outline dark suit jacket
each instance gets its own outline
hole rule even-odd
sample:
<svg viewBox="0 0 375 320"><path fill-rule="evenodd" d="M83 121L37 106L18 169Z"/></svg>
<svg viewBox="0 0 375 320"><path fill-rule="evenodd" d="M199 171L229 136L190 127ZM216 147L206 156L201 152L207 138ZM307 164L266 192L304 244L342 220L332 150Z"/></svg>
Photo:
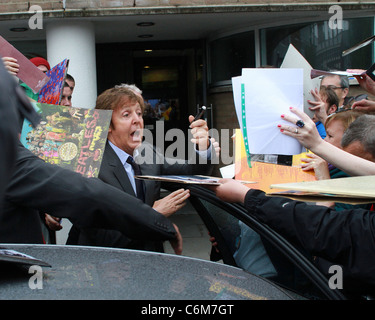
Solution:
<svg viewBox="0 0 375 320"><path fill-rule="evenodd" d="M336 211L323 206L310 205L301 201L293 201L287 198L275 197L268 197L263 191L252 189L246 193L244 204L249 213L268 225L298 247L302 248L313 256L318 257L313 261L321 271L329 278L335 274L329 273L329 268L333 265L338 265L342 267L343 287L346 292L356 291L362 294L375 293L375 217L373 211L362 209L355 209Z"/></svg>
<svg viewBox="0 0 375 320"><path fill-rule="evenodd" d="M0 151L1 149L0 158L0 214L1 214L6 187L11 177L16 157L18 139L18 135L22 118L26 116L34 125L38 123L39 117L33 108L22 90L18 85L15 79L7 72L0 59Z"/></svg>
<svg viewBox="0 0 375 320"><path fill-rule="evenodd" d="M88 179L77 173L46 163L34 155L19 143L14 172L6 189L4 209L0 216L0 242L7 243L42 243L41 225L38 211L45 212L57 217L67 218L74 224L81 228L104 228L118 231L135 239L164 240L175 239L176 232L171 222L163 216L138 199L126 193L95 178Z"/></svg>
<svg viewBox="0 0 375 320"><path fill-rule="evenodd" d="M200 161L206 164L200 164L199 158L194 160L195 164L192 165L187 161L172 164L159 153L155 149L152 145L145 143L142 146L141 155L145 163L140 164L142 174L147 175L155 175L194 174L210 174L212 167L206 160ZM131 239L116 231L100 229L81 229L79 232L79 239L76 244L85 245L127 248L163 252L163 247L162 242ZM100 169L99 178L105 182L136 197L135 194L123 165L115 152L107 142L103 157L102 164ZM160 198L160 182L145 180L145 203L151 206ZM73 242L71 236L69 242L71 245ZM78 230L73 229L72 234Z"/></svg>

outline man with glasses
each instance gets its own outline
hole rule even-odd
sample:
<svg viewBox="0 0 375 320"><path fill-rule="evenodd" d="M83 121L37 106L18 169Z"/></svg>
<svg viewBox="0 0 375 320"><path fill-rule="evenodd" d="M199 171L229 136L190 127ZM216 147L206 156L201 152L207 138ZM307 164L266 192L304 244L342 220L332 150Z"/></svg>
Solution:
<svg viewBox="0 0 375 320"><path fill-rule="evenodd" d="M334 113L344 107L345 99L349 92L349 80L347 76L337 75L327 75L322 77L319 93L316 89L311 92L315 99L315 101L308 101L311 105L310 110L315 112L313 119L320 135L324 139L326 136L325 128L324 126L325 120L329 115ZM338 103L330 103L326 99L333 95L338 97L335 97L334 101L338 101Z"/></svg>
<svg viewBox="0 0 375 320"><path fill-rule="evenodd" d="M329 88L334 90L337 95L339 99L339 109L343 107L344 105L345 98L346 98L349 92L349 80L347 76L345 75L327 75L322 78L321 83L321 88Z"/></svg>

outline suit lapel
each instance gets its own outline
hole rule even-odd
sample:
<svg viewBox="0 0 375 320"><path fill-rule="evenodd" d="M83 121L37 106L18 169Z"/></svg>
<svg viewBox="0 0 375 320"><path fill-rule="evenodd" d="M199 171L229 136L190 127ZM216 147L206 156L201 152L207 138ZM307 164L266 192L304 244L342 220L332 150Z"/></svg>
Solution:
<svg viewBox="0 0 375 320"><path fill-rule="evenodd" d="M144 180L145 190L145 203L152 205L156 197L157 199L158 197L159 192L158 191L155 195L156 190L160 190L160 186L157 186L157 182L150 180ZM143 175L157 175L157 165L152 164L152 165L145 164L141 164L140 167Z"/></svg>
<svg viewBox="0 0 375 320"><path fill-rule="evenodd" d="M128 176L120 160L112 148L107 142L103 157L103 163L101 169L103 176L105 176L108 181L104 181L113 185L134 196L135 194L131 184Z"/></svg>

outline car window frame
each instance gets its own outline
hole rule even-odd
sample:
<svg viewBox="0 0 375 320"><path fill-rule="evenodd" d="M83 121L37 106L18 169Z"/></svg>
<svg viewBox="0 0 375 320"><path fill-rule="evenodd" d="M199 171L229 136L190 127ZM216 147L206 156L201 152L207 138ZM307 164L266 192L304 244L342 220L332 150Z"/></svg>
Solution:
<svg viewBox="0 0 375 320"><path fill-rule="evenodd" d="M196 185L183 186L191 191L189 200L192 205L206 226L208 230L217 229L215 233L216 239L218 243L218 248L223 256L223 263L236 266L234 258L230 259L228 256L228 249L222 245L221 236L219 229L215 224L201 200L207 201L227 212L245 224L270 242L274 246L302 272L328 299L335 300L347 300L344 294L336 289L330 289L328 280L321 271L298 250L298 249L282 236L270 227L249 214L242 204L225 202L221 200L210 189ZM164 187L171 192L182 185L167 184Z"/></svg>

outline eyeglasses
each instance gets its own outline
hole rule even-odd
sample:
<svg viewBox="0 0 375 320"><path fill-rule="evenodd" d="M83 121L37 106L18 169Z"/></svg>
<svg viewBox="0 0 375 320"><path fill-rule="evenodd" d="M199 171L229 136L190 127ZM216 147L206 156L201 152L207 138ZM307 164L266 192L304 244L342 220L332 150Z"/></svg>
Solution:
<svg viewBox="0 0 375 320"><path fill-rule="evenodd" d="M338 89L343 89L346 87L339 87L332 85L325 86L323 85L319 87L321 88L320 89L326 90L327 89L335 90Z"/></svg>

